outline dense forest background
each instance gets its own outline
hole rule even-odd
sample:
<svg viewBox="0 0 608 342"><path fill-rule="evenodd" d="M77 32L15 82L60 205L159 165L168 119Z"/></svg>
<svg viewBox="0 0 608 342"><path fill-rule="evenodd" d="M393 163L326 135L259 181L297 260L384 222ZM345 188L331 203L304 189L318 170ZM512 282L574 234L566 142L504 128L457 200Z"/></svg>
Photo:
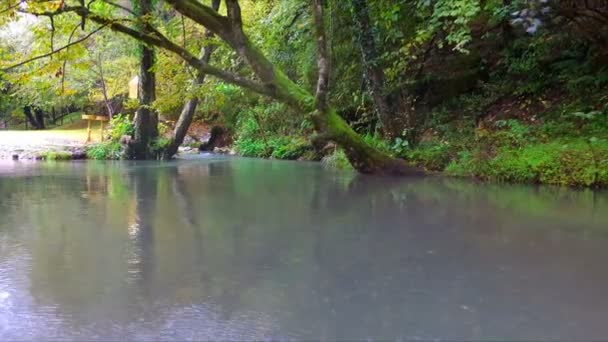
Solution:
<svg viewBox="0 0 608 342"><path fill-rule="evenodd" d="M213 1L199 8L214 8L235 27L240 25L247 38L241 50L239 41L204 19L189 14L191 1L92 1L73 11L67 1L22 2L4 0L0 2L0 121L3 126L18 126L27 121L26 106L36 107L52 119L75 110L116 115L112 140L94 148L94 157L124 157L122 136L131 135L159 156L177 142L200 145L174 127L184 120L184 112L190 111L196 124L217 128L238 153L244 156L320 160L331 166L368 171L379 158L368 156L368 146L382 154L406 160L410 166L457 175L504 181L587 186L608 186L608 5L600 1L433 0L263 1ZM207 71L196 70L195 63L174 52L180 48L206 63L236 76L281 88L282 84L266 80L262 63L253 62L249 47L254 46L299 89L287 87L287 95L267 94L269 87L257 91ZM137 74L153 82L153 97L127 100L128 83ZM159 123L151 119L150 140L143 139L131 115L142 110L158 115ZM307 110L307 94L295 105L289 96L301 90L316 95L317 111L328 111L326 122ZM362 144L347 132L335 133L332 110L362 137ZM127 33L118 26L123 24L133 30L167 38L175 47ZM240 4L238 17L229 11ZM326 126L331 134L321 134ZM313 9L319 3L323 12Z"/></svg>

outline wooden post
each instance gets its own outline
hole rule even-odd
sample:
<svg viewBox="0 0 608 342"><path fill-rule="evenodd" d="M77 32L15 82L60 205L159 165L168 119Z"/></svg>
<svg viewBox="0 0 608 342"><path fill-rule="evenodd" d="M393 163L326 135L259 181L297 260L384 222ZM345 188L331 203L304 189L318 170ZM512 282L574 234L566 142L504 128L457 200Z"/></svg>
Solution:
<svg viewBox="0 0 608 342"><path fill-rule="evenodd" d="M91 120L87 120L87 138L86 143L89 143L91 140Z"/></svg>
<svg viewBox="0 0 608 342"><path fill-rule="evenodd" d="M91 142L91 130L92 132L91 123L94 121L100 121L100 141L103 141L104 139L103 135L105 126L105 122L109 121L109 116L89 115L85 114L81 116L82 119L87 121L87 143Z"/></svg>

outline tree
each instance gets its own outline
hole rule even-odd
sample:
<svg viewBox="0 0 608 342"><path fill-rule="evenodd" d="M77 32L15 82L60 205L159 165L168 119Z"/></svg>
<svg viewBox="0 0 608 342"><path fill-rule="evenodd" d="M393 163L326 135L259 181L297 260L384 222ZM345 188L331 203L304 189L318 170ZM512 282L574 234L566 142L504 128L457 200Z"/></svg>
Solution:
<svg viewBox="0 0 608 342"><path fill-rule="evenodd" d="M138 17L135 21L124 18L110 16L98 10L94 6L68 5L52 10L27 10L35 15L54 17L60 14L73 13L86 20L128 35L146 44L177 54L200 73L214 76L227 83L234 84L285 103L309 118L313 123L317 133L316 140L333 140L344 148L349 160L358 171L365 173L385 173L410 174L419 172L402 160L396 159L365 142L338 114L337 110L328 103L329 89L328 78L330 73L325 35L323 2L319 1L314 2L313 11L315 19L315 29L318 46L317 62L319 75L315 95L288 78L285 73L273 64L249 38L244 31L240 5L237 0L226 0L227 15L222 15L208 6L193 0L167 0L174 10L209 30L229 46L241 58L246 62L253 72L255 80L211 66L208 62L195 56L186 49L171 40L156 28L147 17ZM150 138L155 136L152 126L154 115L145 115L148 106L139 106L144 115L138 115L138 120L143 120L141 132L148 132ZM153 56L149 53L141 57L145 65L151 65ZM141 142L146 141L144 136L136 134L135 140L140 142L138 153L142 153ZM149 97L141 102L149 102L151 92L142 91ZM135 23L136 29L124 23ZM144 1L142 11L148 6ZM150 85L142 80L142 85Z"/></svg>
<svg viewBox="0 0 608 342"><path fill-rule="evenodd" d="M402 124L398 122L398 111L390 103L388 97L384 72L380 64L380 53L376 43L371 22L367 0L350 0L354 19L359 35L358 39L368 86L377 113L378 119L386 136L390 138L394 138L402 135Z"/></svg>
<svg viewBox="0 0 608 342"><path fill-rule="evenodd" d="M183 142L189 127L192 122L196 109L200 100L197 96L194 96L185 102L175 127L171 140L163 153L163 159L171 159L177 152L179 147ZM201 60L208 65L215 49L214 45L208 43L202 50ZM195 81L195 85L201 85L205 80L206 74L198 71ZM212 0L212 9L217 12L219 10L220 0ZM213 33L208 29L205 33L205 37L207 40L213 37Z"/></svg>
<svg viewBox="0 0 608 342"><path fill-rule="evenodd" d="M151 107L156 97L156 78L155 73L152 69L155 61L155 53L152 47L142 44L141 47L139 80L138 93L139 107L135 115L134 122L135 131L134 135L134 139L129 146L128 154L134 159L148 159L156 157L152 153L151 145L158 136L158 113ZM138 0L138 14L141 19L139 26L140 34L150 34L147 21L151 19L153 7L152 0ZM86 16L82 16L83 22Z"/></svg>

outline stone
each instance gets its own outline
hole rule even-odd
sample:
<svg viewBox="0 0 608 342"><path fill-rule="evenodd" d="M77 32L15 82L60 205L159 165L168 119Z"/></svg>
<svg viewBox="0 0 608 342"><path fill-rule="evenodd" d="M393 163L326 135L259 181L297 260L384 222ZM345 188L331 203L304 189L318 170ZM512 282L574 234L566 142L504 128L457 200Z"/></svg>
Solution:
<svg viewBox="0 0 608 342"><path fill-rule="evenodd" d="M231 149L227 147L216 147L213 149L213 153L220 154L231 154Z"/></svg>
<svg viewBox="0 0 608 342"><path fill-rule="evenodd" d="M77 160L86 159L87 157L86 152L83 150L75 150L71 152L72 158L72 159Z"/></svg>
<svg viewBox="0 0 608 342"><path fill-rule="evenodd" d="M12 160L19 160L19 155L17 154L13 154L12 156Z"/></svg>

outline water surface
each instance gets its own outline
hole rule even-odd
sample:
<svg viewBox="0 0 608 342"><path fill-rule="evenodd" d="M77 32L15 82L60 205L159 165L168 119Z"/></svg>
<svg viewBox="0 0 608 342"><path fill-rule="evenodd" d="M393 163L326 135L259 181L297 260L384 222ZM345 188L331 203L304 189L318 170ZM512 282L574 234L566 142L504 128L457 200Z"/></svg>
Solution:
<svg viewBox="0 0 608 342"><path fill-rule="evenodd" d="M0 340L106 340L111 339L156 340L365 339L444 340L603 340L608 338L608 193L547 187L480 184L443 178L411 179L368 177L324 170L317 164L238 159L208 158L167 163L143 162L0 163Z"/></svg>

